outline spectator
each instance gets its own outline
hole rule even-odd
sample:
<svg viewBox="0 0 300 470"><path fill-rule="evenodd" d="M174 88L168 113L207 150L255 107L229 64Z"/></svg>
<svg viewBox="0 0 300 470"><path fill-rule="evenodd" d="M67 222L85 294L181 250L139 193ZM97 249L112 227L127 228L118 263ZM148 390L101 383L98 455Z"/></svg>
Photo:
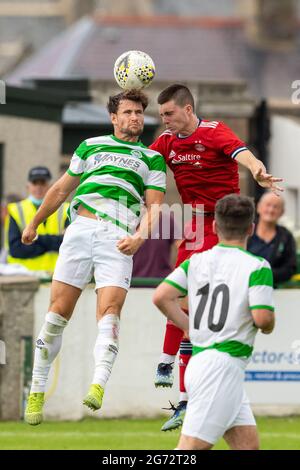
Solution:
<svg viewBox="0 0 300 470"><path fill-rule="evenodd" d="M9 220L7 216L8 212L7 206L11 203L20 201L22 198L21 196L17 194L11 193L6 196L1 203L0 211L1 233L1 245L0 260L0 264L5 264L7 261L7 250L3 245L3 238L6 232L7 232L7 228L5 224L9 222L7 221Z"/></svg>
<svg viewBox="0 0 300 470"><path fill-rule="evenodd" d="M253 236L248 240L248 251L254 254L262 257L269 261L273 271L274 282L274 286L289 280L296 271L297 264L296 255L296 243L290 231L277 223L279 219L284 213L284 200L280 197L270 192L266 192L259 201L257 207L257 213L259 217Z"/></svg>
<svg viewBox="0 0 300 470"><path fill-rule="evenodd" d="M33 271L47 271L53 273L58 254L59 248L63 238L63 233L67 225L67 212L68 204L64 204L57 212L52 215L42 224L39 227L37 240L29 247L21 243L21 235L25 227L34 216L41 204L50 185L51 174L48 168L40 166L32 168L29 172L27 185L28 195L26 199L8 204L7 209L7 219L5 224L8 253L7 262L20 264Z"/></svg>

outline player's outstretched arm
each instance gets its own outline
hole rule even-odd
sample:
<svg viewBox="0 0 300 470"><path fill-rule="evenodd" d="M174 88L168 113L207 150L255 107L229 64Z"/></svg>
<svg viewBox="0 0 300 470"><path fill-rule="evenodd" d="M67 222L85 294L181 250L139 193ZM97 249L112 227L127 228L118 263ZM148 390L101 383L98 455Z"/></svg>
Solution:
<svg viewBox="0 0 300 470"><path fill-rule="evenodd" d="M257 183L261 186L269 189L278 195L284 190L276 184L284 180L281 178L277 178L272 175L268 173L263 163L258 159L248 150L244 150L236 156L236 160L241 164L249 169Z"/></svg>
<svg viewBox="0 0 300 470"><path fill-rule="evenodd" d="M178 300L182 295L182 291L171 285L165 282L162 282L155 291L153 298L153 302L166 317L173 322L182 330L188 333L189 329L189 320L187 315L180 308Z"/></svg>
<svg viewBox="0 0 300 470"><path fill-rule="evenodd" d="M274 312L271 311L266 309L253 309L252 312L251 311L255 326L260 329L262 333L266 334L270 334L273 330L275 325L275 317Z"/></svg>
<svg viewBox="0 0 300 470"><path fill-rule="evenodd" d="M22 241L25 245L29 245L33 243L36 238L37 234L36 232L39 225L57 210L60 206L67 198L70 193L77 187L80 181L80 177L75 177L71 176L66 172L62 177L51 186L46 195L44 200L33 219L27 226L24 230L22 236Z"/></svg>

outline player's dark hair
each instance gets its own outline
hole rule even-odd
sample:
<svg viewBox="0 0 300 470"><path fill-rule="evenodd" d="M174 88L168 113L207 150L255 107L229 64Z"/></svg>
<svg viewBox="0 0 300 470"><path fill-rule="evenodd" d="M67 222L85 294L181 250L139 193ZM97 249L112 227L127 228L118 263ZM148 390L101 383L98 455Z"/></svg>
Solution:
<svg viewBox="0 0 300 470"><path fill-rule="evenodd" d="M133 90L129 90L125 91L113 96L110 96L107 105L107 109L110 114L113 113L117 113L119 106L121 101L126 100L134 101L134 102L143 104L142 105L144 111L148 105L148 98L144 93L139 90L137 90L131 89Z"/></svg>
<svg viewBox="0 0 300 470"><path fill-rule="evenodd" d="M248 230L254 220L255 210L254 201L249 197L235 194L231 194L224 197L217 202L215 209L215 218L218 231L226 240L239 240L245 238Z"/></svg>
<svg viewBox="0 0 300 470"><path fill-rule="evenodd" d="M158 104L161 105L169 101L173 100L178 106L183 107L189 103L195 111L195 106L194 99L190 91L186 86L179 84L173 84L162 91L159 95L157 99Z"/></svg>

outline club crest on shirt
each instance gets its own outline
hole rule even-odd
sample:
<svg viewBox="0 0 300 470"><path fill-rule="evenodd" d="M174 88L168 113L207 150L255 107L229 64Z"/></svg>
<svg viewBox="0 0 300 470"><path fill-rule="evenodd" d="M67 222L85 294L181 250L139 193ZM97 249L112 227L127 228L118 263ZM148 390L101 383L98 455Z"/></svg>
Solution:
<svg viewBox="0 0 300 470"><path fill-rule="evenodd" d="M195 145L195 149L200 152L203 151L207 150L206 149L204 145L200 143L198 143Z"/></svg>
<svg viewBox="0 0 300 470"><path fill-rule="evenodd" d="M143 156L141 151L137 150L132 150L131 153L131 155L138 158L142 158Z"/></svg>

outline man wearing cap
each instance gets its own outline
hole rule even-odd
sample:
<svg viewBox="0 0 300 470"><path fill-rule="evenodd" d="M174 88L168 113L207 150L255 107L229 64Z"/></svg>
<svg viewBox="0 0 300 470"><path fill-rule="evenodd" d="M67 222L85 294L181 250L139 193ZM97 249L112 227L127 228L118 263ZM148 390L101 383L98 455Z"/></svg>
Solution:
<svg viewBox="0 0 300 470"><path fill-rule="evenodd" d="M24 245L21 241L21 235L25 227L32 219L43 201L44 197L50 186L51 174L48 168L42 166L38 166L30 169L28 176L28 181L27 185L28 197L21 201L8 204L7 208L8 212L6 224L6 242L8 250L8 255L7 262L20 264L33 271L44 271L53 272L58 255L59 248L63 238L63 233L67 224L67 213L68 203L63 204L56 212L46 219L44 223L40 225L37 233L38 237L32 245Z"/></svg>

